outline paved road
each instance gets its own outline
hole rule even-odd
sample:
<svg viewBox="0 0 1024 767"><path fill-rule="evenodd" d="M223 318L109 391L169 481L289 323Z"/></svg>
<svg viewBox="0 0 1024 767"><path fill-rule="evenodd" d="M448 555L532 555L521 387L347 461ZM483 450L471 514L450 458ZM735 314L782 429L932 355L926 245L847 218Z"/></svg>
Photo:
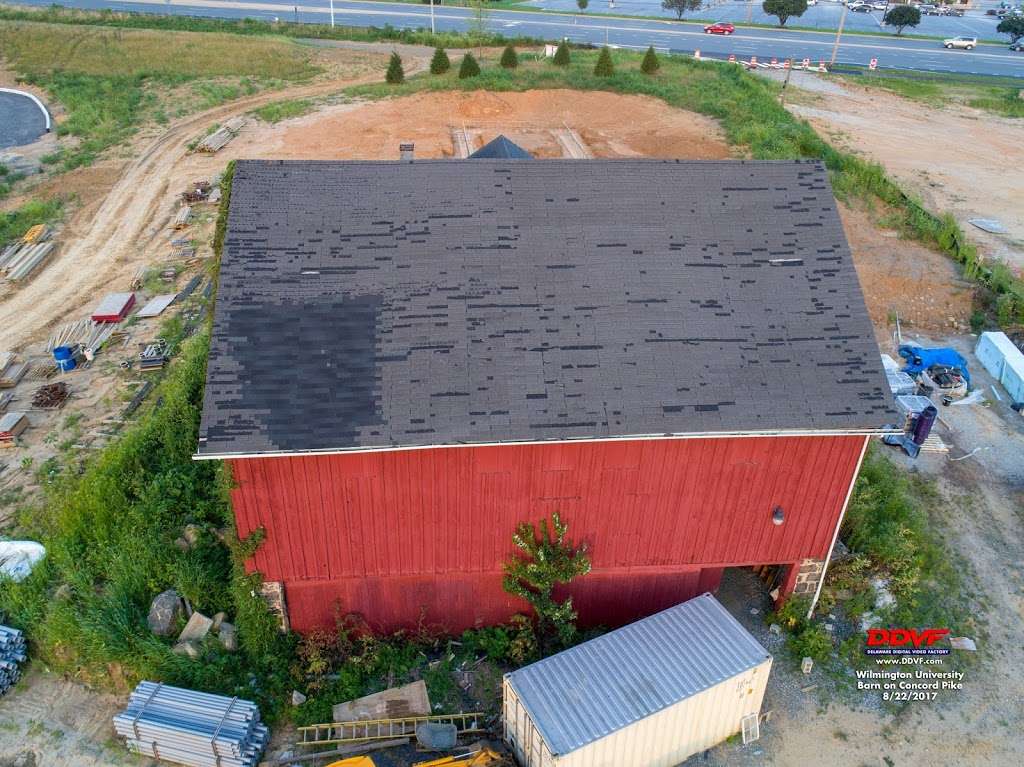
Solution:
<svg viewBox="0 0 1024 767"><path fill-rule="evenodd" d="M46 132L46 117L35 102L27 96L8 92L0 92L0 129L0 149L30 144Z"/></svg>
<svg viewBox="0 0 1024 767"><path fill-rule="evenodd" d="M996 17L986 15L983 9L969 11L962 17L923 16L919 26L906 31L919 34L943 37L970 35L989 40L1000 40L1005 37L995 31L998 21ZM777 19L761 11L762 0L705 0L704 6L698 11L688 13L687 17L737 23L751 22L776 26ZM660 0L590 0L586 14L614 14L676 19L674 12L663 10ZM789 26L812 27L823 30L836 30L842 13L842 4L831 0L821 0L814 6L809 7L803 16L788 21ZM845 29L872 33L892 34L894 29L882 25L883 11L874 11L870 13L847 13ZM576 0L526 0L522 7L555 10L573 13L578 12Z"/></svg>
<svg viewBox="0 0 1024 767"><path fill-rule="evenodd" d="M755 55L760 60L792 58L796 59L829 60L835 36L825 32L803 32L760 28L741 30L731 37L703 35L701 25L665 21L603 18L531 12L487 11L487 27L509 36L521 35L549 39L564 37L576 42L603 43L626 48L643 49L650 45L662 50L688 54L698 48L705 56L725 57L732 53L743 59ZM983 45L972 51L944 50L936 41L898 39L891 36L845 35L837 56L838 63L866 65L875 57L880 68L890 68L1024 77L1024 54L1010 52L1005 45ZM134 0L130 2L112 2L108 0L60 0L63 6L219 17L294 20L309 23L329 23L329 0L305 0L296 5L295 0ZM394 3L335 0L335 16L337 24L407 28L430 27L430 9L424 6ZM473 21L471 9L447 7L435 10L435 24L438 31L465 31ZM19 0L20 4L49 5L49 0Z"/></svg>

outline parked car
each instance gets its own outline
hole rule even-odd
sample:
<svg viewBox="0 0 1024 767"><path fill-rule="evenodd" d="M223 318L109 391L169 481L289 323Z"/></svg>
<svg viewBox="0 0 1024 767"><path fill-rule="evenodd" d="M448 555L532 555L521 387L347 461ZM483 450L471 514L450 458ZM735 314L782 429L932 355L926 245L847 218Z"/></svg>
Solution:
<svg viewBox="0 0 1024 767"><path fill-rule="evenodd" d="M890 3L886 2L876 2L878 1L870 3L872 9L878 11L886 11Z"/></svg>
<svg viewBox="0 0 1024 767"><path fill-rule="evenodd" d="M940 13L938 14L942 16L964 17L964 9L951 7L952 6L941 6L939 9Z"/></svg>
<svg viewBox="0 0 1024 767"><path fill-rule="evenodd" d="M855 3L848 6L849 10L853 12L869 13L873 10L872 6L867 3Z"/></svg>
<svg viewBox="0 0 1024 767"><path fill-rule="evenodd" d="M1024 51L1024 37L1016 42L1010 45L1009 48L1012 51L1020 52Z"/></svg>
<svg viewBox="0 0 1024 767"><path fill-rule="evenodd" d="M922 15L938 15L938 10L936 5L930 4L923 4L918 6L918 9Z"/></svg>
<svg viewBox="0 0 1024 767"><path fill-rule="evenodd" d="M977 37L959 36L958 37L945 39L943 42L943 46L948 49L955 49L972 50L977 44Z"/></svg>
<svg viewBox="0 0 1024 767"><path fill-rule="evenodd" d="M733 24L726 22L718 22L704 27L704 32L707 34L715 34L730 35L735 32L735 28Z"/></svg>

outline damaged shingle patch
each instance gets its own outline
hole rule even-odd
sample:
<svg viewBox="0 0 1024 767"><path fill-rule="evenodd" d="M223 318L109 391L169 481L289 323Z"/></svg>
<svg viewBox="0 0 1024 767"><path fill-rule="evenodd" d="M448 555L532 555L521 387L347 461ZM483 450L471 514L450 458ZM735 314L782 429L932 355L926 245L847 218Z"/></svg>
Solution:
<svg viewBox="0 0 1024 767"><path fill-rule="evenodd" d="M515 162L483 159L402 163L241 161L236 165L208 368L199 451L202 456L656 435L784 431L860 431L878 428L895 418L873 333L824 167L816 162L599 160Z"/></svg>

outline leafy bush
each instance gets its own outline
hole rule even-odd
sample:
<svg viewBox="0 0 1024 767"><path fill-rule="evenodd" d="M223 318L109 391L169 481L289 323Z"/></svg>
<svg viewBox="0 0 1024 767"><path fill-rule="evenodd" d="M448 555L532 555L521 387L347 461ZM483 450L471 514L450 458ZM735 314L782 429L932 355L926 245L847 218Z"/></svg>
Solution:
<svg viewBox="0 0 1024 767"><path fill-rule="evenodd" d="M22 237L28 229L37 224L52 223L58 219L63 209L63 204L61 200L54 198L46 200L35 199L25 203L19 208L9 211L0 211L0 246L12 240Z"/></svg>
<svg viewBox="0 0 1024 767"><path fill-rule="evenodd" d="M468 52L463 56L458 75L459 79L465 79L477 77L481 71L478 63L472 53Z"/></svg>
<svg viewBox="0 0 1024 767"><path fill-rule="evenodd" d="M393 52L390 58L385 77L386 82L391 85L395 85L403 83L405 79L404 71L401 58L397 52Z"/></svg>
<svg viewBox="0 0 1024 767"><path fill-rule="evenodd" d="M430 72L435 75L444 74L450 70L450 61L448 55L443 47L436 47L430 65Z"/></svg>
<svg viewBox="0 0 1024 767"><path fill-rule="evenodd" d="M970 615L964 597L963 577L957 561L936 532L931 516L932 510L941 508L941 500L933 484L905 472L886 458L878 449L871 449L865 459L839 534L841 538L855 554L870 561L872 571L888 580L888 587L898 602L885 616L897 626L942 626L965 632L969 630ZM826 586L832 588L834 576L830 573ZM843 576L841 567L835 575ZM873 602L873 593L867 601Z"/></svg>
<svg viewBox="0 0 1024 767"><path fill-rule="evenodd" d="M614 67L609 48L606 46L602 48L594 68L594 75L601 77L611 77L614 73Z"/></svg>
<svg viewBox="0 0 1024 767"><path fill-rule="evenodd" d="M510 44L505 47L502 53L500 60L500 66L506 69L516 69L518 66L518 57L514 46Z"/></svg>
<svg viewBox="0 0 1024 767"><path fill-rule="evenodd" d="M564 39L559 42L551 63L563 67L570 65L570 54L568 45Z"/></svg>
<svg viewBox="0 0 1024 767"><path fill-rule="evenodd" d="M576 615L570 596L558 603L554 595L555 587L587 574L592 566L584 546L575 547L566 539L567 525L563 523L558 513L553 512L549 529L548 520L541 520L538 531L531 523L521 523L513 535L513 542L523 553L505 562L503 583L506 591L525 600L533 608L538 624L538 632L542 649L548 647L553 640L563 647L571 645L576 637Z"/></svg>
<svg viewBox="0 0 1024 767"><path fill-rule="evenodd" d="M806 12L808 5L807 0L763 0L762 9L766 15L778 17L780 27L784 26L788 19L792 17L800 17Z"/></svg>
<svg viewBox="0 0 1024 767"><path fill-rule="evenodd" d="M660 68L660 63L653 46L649 46L645 54L641 64L641 71L646 74L655 74Z"/></svg>
<svg viewBox="0 0 1024 767"><path fill-rule="evenodd" d="M916 7L908 5L896 5L885 13L883 21L885 25L896 27L896 32L897 36L901 35L903 31L907 26L915 27L920 23L921 17L921 11Z"/></svg>

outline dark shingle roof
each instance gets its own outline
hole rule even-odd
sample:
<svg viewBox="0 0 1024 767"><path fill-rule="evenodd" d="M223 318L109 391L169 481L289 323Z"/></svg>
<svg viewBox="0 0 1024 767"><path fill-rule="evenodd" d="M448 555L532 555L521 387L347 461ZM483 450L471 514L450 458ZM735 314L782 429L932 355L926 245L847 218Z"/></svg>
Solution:
<svg viewBox="0 0 1024 767"><path fill-rule="evenodd" d="M893 417L891 399L845 236L822 164L791 162L603 160L514 162L482 160L475 162L239 162L236 167L206 383L199 455L220 455L648 435L878 429Z"/></svg>
<svg viewBox="0 0 1024 767"><path fill-rule="evenodd" d="M470 155L467 159L532 159L531 155L516 144L503 135L500 135Z"/></svg>

